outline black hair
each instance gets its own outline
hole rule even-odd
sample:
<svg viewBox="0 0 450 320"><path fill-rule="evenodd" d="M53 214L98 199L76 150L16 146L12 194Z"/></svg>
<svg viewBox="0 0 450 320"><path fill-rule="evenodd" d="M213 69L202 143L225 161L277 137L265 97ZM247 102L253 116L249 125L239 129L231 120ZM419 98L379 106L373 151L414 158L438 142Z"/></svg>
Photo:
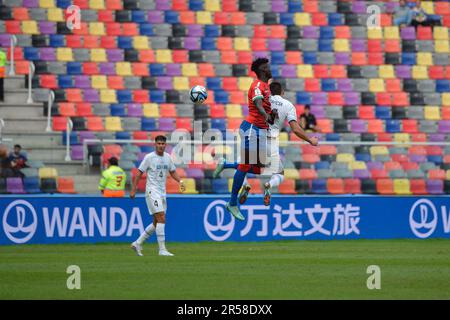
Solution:
<svg viewBox="0 0 450 320"><path fill-rule="evenodd" d="M112 157L108 159L109 164L112 165L117 166L118 164L118 159L116 157Z"/></svg>
<svg viewBox="0 0 450 320"><path fill-rule="evenodd" d="M281 83L277 81L273 81L270 85L270 90L272 95L281 95L283 89Z"/></svg>
<svg viewBox="0 0 450 320"><path fill-rule="evenodd" d="M13 146L15 147L13 148L18 148L22 149L21 145L17 144Z"/></svg>
<svg viewBox="0 0 450 320"><path fill-rule="evenodd" d="M253 61L251 67L251 71L255 72L258 75L260 71L259 72L259 67L264 64L269 63L269 59L260 57Z"/></svg>
<svg viewBox="0 0 450 320"><path fill-rule="evenodd" d="M155 143L159 141L162 142L166 142L167 138L166 137L162 135L159 135L155 137Z"/></svg>
<svg viewBox="0 0 450 320"><path fill-rule="evenodd" d="M308 104L306 104L304 108L305 109L311 110L310 109L310 105Z"/></svg>

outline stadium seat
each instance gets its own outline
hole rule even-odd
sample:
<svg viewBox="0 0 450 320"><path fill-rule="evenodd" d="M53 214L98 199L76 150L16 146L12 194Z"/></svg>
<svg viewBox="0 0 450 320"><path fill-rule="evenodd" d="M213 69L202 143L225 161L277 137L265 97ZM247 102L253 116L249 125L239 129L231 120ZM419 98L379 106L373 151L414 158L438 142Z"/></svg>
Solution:
<svg viewBox="0 0 450 320"><path fill-rule="evenodd" d="M76 193L74 185L74 179L71 177L58 177L57 184L58 185L57 190L60 193L72 194Z"/></svg>

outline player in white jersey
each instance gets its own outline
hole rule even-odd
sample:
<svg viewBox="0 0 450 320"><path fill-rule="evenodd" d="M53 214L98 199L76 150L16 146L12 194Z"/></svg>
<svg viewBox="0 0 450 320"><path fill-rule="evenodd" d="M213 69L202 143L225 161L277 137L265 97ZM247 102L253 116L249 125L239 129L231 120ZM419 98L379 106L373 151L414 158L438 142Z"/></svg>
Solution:
<svg viewBox="0 0 450 320"><path fill-rule="evenodd" d="M142 175L146 172L147 176L146 181L146 188L145 197L148 209L153 218L153 223L146 227L144 232L140 235L138 239L131 244L131 248L136 251L138 256L142 256L142 245L156 230L156 234L159 247L159 255L166 256L174 256L165 248L165 213L167 209L166 196L166 184L167 174L169 173L175 181L179 182L181 191L184 192L185 188L183 182L176 172L176 168L169 154L165 152L166 144L166 136L157 136L155 139L156 150L146 155L142 161L138 169L138 173L135 178L132 184L132 189L130 193L131 198L135 197L137 186Z"/></svg>
<svg viewBox="0 0 450 320"><path fill-rule="evenodd" d="M270 180L264 184L264 203L267 207L270 203L271 194L270 189L279 185L284 179L284 169L280 158L279 149L279 135L280 131L284 126L285 121L287 120L292 131L295 134L301 139L316 147L318 143L317 137L308 137L298 124L296 110L293 104L289 101L282 97L284 91L280 82L272 81L270 84L271 97L270 98L272 113L274 115L273 124L269 124L268 137L271 164L263 170L262 175L271 175ZM214 179L218 176L223 169L230 168L235 168L236 163L226 163L224 159L221 159L218 164L213 174ZM245 203L251 188L247 182L245 182L239 197L240 204Z"/></svg>

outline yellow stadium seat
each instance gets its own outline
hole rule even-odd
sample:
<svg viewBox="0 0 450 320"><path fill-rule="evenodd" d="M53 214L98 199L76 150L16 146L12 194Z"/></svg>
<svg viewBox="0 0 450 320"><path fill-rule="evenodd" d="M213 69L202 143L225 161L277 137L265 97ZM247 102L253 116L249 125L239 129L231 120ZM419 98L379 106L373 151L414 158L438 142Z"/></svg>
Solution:
<svg viewBox="0 0 450 320"><path fill-rule="evenodd" d="M64 15L62 9L58 8L51 8L47 9L47 17L48 21L57 22L64 22L65 20Z"/></svg>
<svg viewBox="0 0 450 320"><path fill-rule="evenodd" d="M369 79L369 90L372 92L385 92L385 87L384 80L382 79Z"/></svg>
<svg viewBox="0 0 450 320"><path fill-rule="evenodd" d="M132 76L131 64L128 62L117 62L116 65L116 71L117 75L126 76Z"/></svg>
<svg viewBox="0 0 450 320"><path fill-rule="evenodd" d="M221 1L219 0L207 0L209 1L205 1L205 11L210 12L216 12L221 11Z"/></svg>
<svg viewBox="0 0 450 320"><path fill-rule="evenodd" d="M393 179L394 185L394 193L397 194L411 194L410 187L410 183L408 179Z"/></svg>
<svg viewBox="0 0 450 320"><path fill-rule="evenodd" d="M250 51L250 46L248 38L239 37L235 37L237 38L234 38L234 49L237 51Z"/></svg>
<svg viewBox="0 0 450 320"><path fill-rule="evenodd" d="M390 79L395 78L394 68L393 65L380 65L379 68L379 77L385 79Z"/></svg>
<svg viewBox="0 0 450 320"><path fill-rule="evenodd" d="M298 65L297 68L297 77L302 78L314 78L312 66L310 65Z"/></svg>
<svg viewBox="0 0 450 320"><path fill-rule="evenodd" d="M428 79L428 71L426 66L413 66L412 71L412 77L415 79Z"/></svg>
<svg viewBox="0 0 450 320"><path fill-rule="evenodd" d="M349 42L348 39L335 39L334 42L334 51L337 52L349 52L350 50Z"/></svg>
<svg viewBox="0 0 450 320"><path fill-rule="evenodd" d="M213 21L211 13L206 11L198 11L196 12L197 24L203 24L201 25L209 24L213 24Z"/></svg>
<svg viewBox="0 0 450 320"><path fill-rule="evenodd" d="M91 61L96 62L108 62L107 57L105 49L104 49L98 48L100 49L91 49Z"/></svg>
<svg viewBox="0 0 450 320"><path fill-rule="evenodd" d="M103 0L89 0L89 6L91 9L95 9L100 10L106 9L105 4Z"/></svg>
<svg viewBox="0 0 450 320"><path fill-rule="evenodd" d="M156 62L161 63L172 63L172 57L171 50L165 49L160 49L156 50Z"/></svg>
<svg viewBox="0 0 450 320"><path fill-rule="evenodd" d="M89 32L91 35L95 35L102 36L106 35L105 30L104 23L102 22L90 22L89 25Z"/></svg>
<svg viewBox="0 0 450 320"><path fill-rule="evenodd" d="M450 180L450 169L447 169L446 174L446 180Z"/></svg>
<svg viewBox="0 0 450 320"><path fill-rule="evenodd" d="M39 0L39 7L42 8L48 9L49 8L54 8L56 7L55 2L54 0Z"/></svg>
<svg viewBox="0 0 450 320"><path fill-rule="evenodd" d="M196 194L199 192L196 190L196 186L195 181L193 178L186 178L184 179L183 179L186 189L184 193L189 194Z"/></svg>
<svg viewBox="0 0 450 320"><path fill-rule="evenodd" d="M117 103L116 92L115 90L107 89L103 90L100 90L100 101L103 103Z"/></svg>
<svg viewBox="0 0 450 320"><path fill-rule="evenodd" d="M407 133L394 133L394 135L393 137L395 142L405 143L410 142L410 135Z"/></svg>
<svg viewBox="0 0 450 320"><path fill-rule="evenodd" d="M418 52L417 55L417 65L424 66L428 66L433 65L433 62L432 53L428 52Z"/></svg>
<svg viewBox="0 0 450 320"><path fill-rule="evenodd" d="M370 39L383 39L383 35L382 28L380 27L376 27L374 28L368 28L367 31L367 38Z"/></svg>
<svg viewBox="0 0 450 320"><path fill-rule="evenodd" d="M199 76L198 75L197 64L193 63L183 63L181 67L182 75L189 77Z"/></svg>
<svg viewBox="0 0 450 320"><path fill-rule="evenodd" d="M190 89L189 84L189 80L187 77L175 76L173 79L173 86L175 90L188 90Z"/></svg>
<svg viewBox="0 0 450 320"><path fill-rule="evenodd" d="M149 37L145 36L134 36L133 39L133 47L136 49L148 49L150 48L149 43Z"/></svg>
<svg viewBox="0 0 450 320"><path fill-rule="evenodd" d="M73 61L72 49L70 48L57 48L57 60L62 61Z"/></svg>
<svg viewBox="0 0 450 320"><path fill-rule="evenodd" d="M370 153L372 156L379 155L388 155L389 153L388 148L385 146L371 146L370 149Z"/></svg>
<svg viewBox="0 0 450 320"><path fill-rule="evenodd" d="M427 14L435 14L434 7L434 5L432 1L421 1L421 6Z"/></svg>
<svg viewBox="0 0 450 320"><path fill-rule="evenodd" d="M38 29L38 27L36 21L22 21L22 32L25 34L38 34L40 33Z"/></svg>
<svg viewBox="0 0 450 320"><path fill-rule="evenodd" d="M253 82L253 78L249 77L239 77L238 80L238 86L240 91L244 91L247 92L250 87L252 82Z"/></svg>
<svg viewBox="0 0 450 320"><path fill-rule="evenodd" d="M284 175L286 179L299 179L299 171L295 169L284 169Z"/></svg>
<svg viewBox="0 0 450 320"><path fill-rule="evenodd" d="M302 26L310 26L311 24L311 18L309 13L295 13L294 16L294 21L295 25Z"/></svg>
<svg viewBox="0 0 450 320"><path fill-rule="evenodd" d="M366 163L362 161L355 161L353 162L349 162L349 169L354 170L360 170L367 169Z"/></svg>
<svg viewBox="0 0 450 320"><path fill-rule="evenodd" d="M226 114L227 118L243 118L242 109L241 105L235 104L227 104L226 107Z"/></svg>
<svg viewBox="0 0 450 320"><path fill-rule="evenodd" d="M338 153L337 156L336 161L339 162L354 162L355 160L354 155L349 153Z"/></svg>
<svg viewBox="0 0 450 320"><path fill-rule="evenodd" d="M446 92L445 92L443 93L442 94L442 105L445 106L450 106L450 93Z"/></svg>
<svg viewBox="0 0 450 320"><path fill-rule="evenodd" d="M214 150L216 155L225 155L232 154L232 147L228 146L220 145L216 145L218 146L214 146Z"/></svg>
<svg viewBox="0 0 450 320"><path fill-rule="evenodd" d="M424 111L424 116L426 120L441 120L440 109L438 106L425 106Z"/></svg>
<svg viewBox="0 0 450 320"><path fill-rule="evenodd" d="M450 51L450 47L449 40L436 40L435 43L435 52L440 53L449 53ZM431 53L430 54L431 56Z"/></svg>
<svg viewBox="0 0 450 320"><path fill-rule="evenodd" d="M287 143L289 140L289 136L287 132L280 132L279 135L279 146L282 147L287 147Z"/></svg>
<svg viewBox="0 0 450 320"><path fill-rule="evenodd" d="M144 117L159 118L159 108L157 104L155 103L147 103L143 104L143 113Z"/></svg>
<svg viewBox="0 0 450 320"><path fill-rule="evenodd" d="M121 120L120 117L115 117L111 116L113 117L105 117L105 130L108 131L123 131L121 124Z"/></svg>
<svg viewBox="0 0 450 320"><path fill-rule="evenodd" d="M389 40L396 40L400 39L399 28L396 26L389 26L384 28L384 39Z"/></svg>
<svg viewBox="0 0 450 320"><path fill-rule="evenodd" d="M44 178L56 178L58 175L57 169L56 169L52 167L42 167L44 168L39 168L39 176L41 179Z"/></svg>
<svg viewBox="0 0 450 320"><path fill-rule="evenodd" d="M449 32L447 27L436 26L433 30L433 35L435 40L449 40L448 32Z"/></svg>
<svg viewBox="0 0 450 320"><path fill-rule="evenodd" d="M106 76L102 75L93 75L91 79L91 84L94 89L106 89L108 88Z"/></svg>

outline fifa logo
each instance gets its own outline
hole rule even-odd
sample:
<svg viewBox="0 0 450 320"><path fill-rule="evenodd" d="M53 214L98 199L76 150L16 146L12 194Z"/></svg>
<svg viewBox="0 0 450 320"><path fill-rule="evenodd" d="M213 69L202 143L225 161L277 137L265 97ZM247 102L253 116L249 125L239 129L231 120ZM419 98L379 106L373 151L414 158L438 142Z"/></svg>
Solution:
<svg viewBox="0 0 450 320"><path fill-rule="evenodd" d="M66 25L69 30L80 29L81 27L81 18L80 7L76 5L70 5L66 10Z"/></svg>

